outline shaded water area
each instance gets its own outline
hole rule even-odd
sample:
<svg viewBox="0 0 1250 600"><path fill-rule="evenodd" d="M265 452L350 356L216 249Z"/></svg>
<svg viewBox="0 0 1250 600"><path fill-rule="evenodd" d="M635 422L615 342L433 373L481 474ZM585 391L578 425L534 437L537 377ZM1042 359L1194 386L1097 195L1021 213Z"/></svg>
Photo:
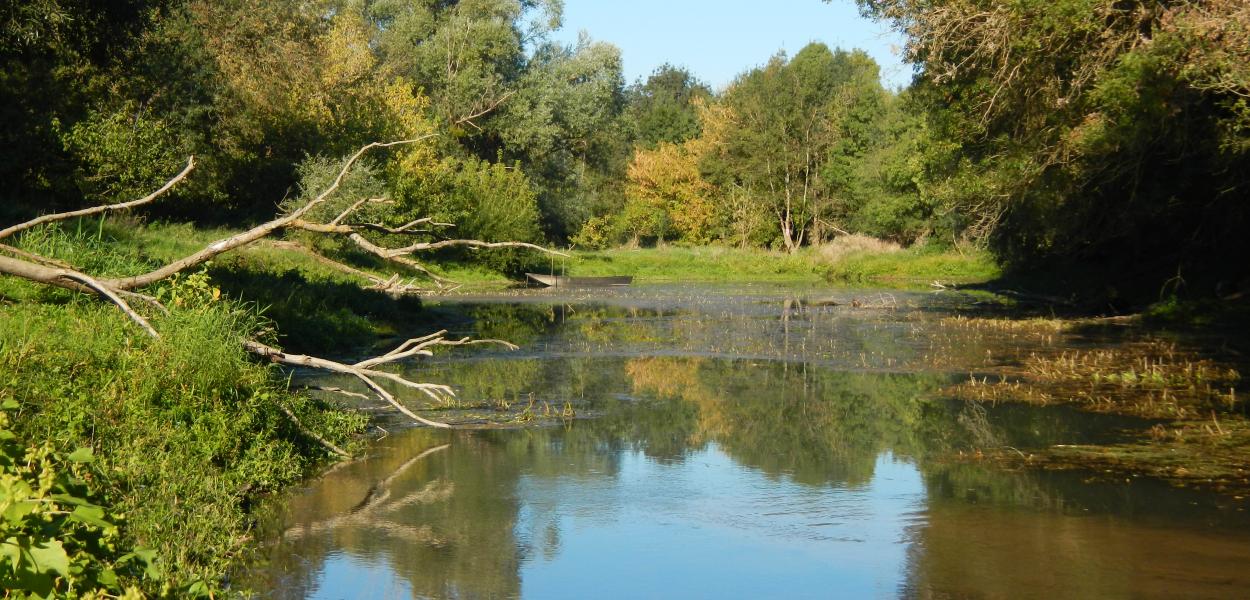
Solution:
<svg viewBox="0 0 1250 600"><path fill-rule="evenodd" d="M1110 442L1140 433L1152 422L1058 406L987 405L944 398L943 388L1025 356L1071 346L1121 343L1139 334L1125 331L1029 336L948 326L950 314L974 300L955 294L894 293L765 286L639 286L618 290L527 292L440 300L431 307L432 318L465 335L512 340L520 351L461 349L412 367L422 380L453 383L460 400L443 414L468 421L495 413L535 424L529 427L444 431L408 427L383 419L367 458L339 466L289 497L275 521L264 561L241 583L270 598L901 597L944 598L1243 597L1250 586L1250 517L1244 500L1150 480L1074 470L1009 469L972 458L985 448L1023 453L1053 445Z"/></svg>

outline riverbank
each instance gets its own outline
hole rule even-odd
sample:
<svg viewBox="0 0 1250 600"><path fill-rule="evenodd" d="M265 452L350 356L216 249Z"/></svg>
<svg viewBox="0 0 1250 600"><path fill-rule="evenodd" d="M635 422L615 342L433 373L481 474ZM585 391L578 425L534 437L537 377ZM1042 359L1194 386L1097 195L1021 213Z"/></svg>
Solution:
<svg viewBox="0 0 1250 600"><path fill-rule="evenodd" d="M8 277L0 280L0 401L9 406L9 428L32 458L43 451L78 457L89 449L94 469L83 474L101 508L88 510L87 519L36 529L30 546L47 549L39 560L55 560L63 550L70 565L121 562L124 548L137 548L148 569L112 568L113 575L93 579L76 572L57 572L56 594L100 589L114 594L130 587L150 596L206 596L220 589L229 568L251 548L255 506L262 498L298 482L332 457L308 432L314 432L335 445L352 449L366 418L289 389L285 373L246 354L239 340L247 338L273 339L272 322L261 316L259 305L226 298L214 272L239 272L223 262L145 289L168 306L168 314L144 310L162 336L152 339L114 307L89 297ZM158 229L83 226L45 229L21 239L23 246L49 257L73 262L103 276L138 272L212 232L176 228ZM59 498L63 512L83 513ZM104 535L108 546L87 543ZM255 265L247 255L233 260ZM360 328L347 319L343 328Z"/></svg>
<svg viewBox="0 0 1250 600"><path fill-rule="evenodd" d="M621 248L599 251L576 251L570 259L554 262L554 268L573 276L633 275L639 281L688 281L829 282L843 285L883 287L906 287L927 286L934 281L949 284L978 283L988 281L1000 275L989 254L982 251L916 247L888 251L860 249L831 253L824 248L805 248L793 253L756 249L746 249L717 246L695 247L665 246L653 248Z"/></svg>
<svg viewBox="0 0 1250 600"><path fill-rule="evenodd" d="M452 317L457 335L504 339L528 348L567 318L562 309L478 307L464 316L427 308L418 298L365 289L370 262L351 261L352 271L296 250L287 242L261 242L147 290L171 308L169 315L151 315L163 338L150 340L113 308L92 298L8 278L0 279L0 371L0 400L17 403L12 427L21 440L47 441L53 450L68 455L83 447L93 448L100 471L100 492L111 510L128 515L120 534L125 544L153 549L163 565L160 579L145 573L126 581L154 594L214 590L233 563L250 548L255 503L301 479L331 458L304 430L316 431L336 445L349 447L365 423L358 413L340 410L328 398L290 392L285 373L245 355L237 340L258 335L290 351L343 357L357 355L388 338L427 333L444 327ZM790 254L716 247L663 247L574 253L562 266L572 275L634 274L641 283L731 281L828 285L830 278L842 284L902 286L984 279L996 274L984 255L922 249L846 252L833 259L816 249ZM1025 455L987 446L975 455L1048 468L1099 468L1108 472L1150 474L1187 484L1235 485L1248 453L1243 401L1222 389L1229 378L1198 370L1215 391L1181 415L1147 415L1162 422L1141 444L1121 448L1068 446ZM589 366L565 387L528 395L499 393L503 381L530 386L549 381L537 361L500 361L491 356L466 373L424 366L424 380L454 383L465 398L422 407L447 421L525 425L593 416L576 398L598 370ZM20 240L27 248L103 275L134 273L185 254L235 231L93 220L33 231ZM1123 366L1141 358L1132 353L1094 372L1070 369L1059 363L1021 361L1024 371L1002 368L948 392L978 402L1036 402L1014 385L1031 376L1038 390L1072 381L1048 381L1039 374L1069 371L1082 382L1124 385ZM1081 322L996 320L973 317L969 325L951 324L952 329L1008 329L1022 341L1069 331ZM609 335L635 344L653 341L594 318L603 308L579 306L577 319L588 319L579 351L596 348ZM433 271L478 288L500 290L512 281L495 271L435 262ZM850 295L831 303L776 302L782 319L801 319L803 311L844 310L856 315L898 307L857 305ZM1179 388L1196 384L1167 370L1158 376L1174 387L1146 392L1175 396ZM987 397L988 377L1003 377L1002 389ZM1042 390L1043 403L1079 401ZM776 315L760 321L772 330ZM813 348L832 341L816 336Z"/></svg>

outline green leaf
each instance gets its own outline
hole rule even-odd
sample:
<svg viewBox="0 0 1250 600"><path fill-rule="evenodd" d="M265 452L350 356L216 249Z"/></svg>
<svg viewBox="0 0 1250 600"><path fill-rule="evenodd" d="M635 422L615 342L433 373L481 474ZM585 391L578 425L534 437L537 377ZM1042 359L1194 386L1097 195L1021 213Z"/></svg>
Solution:
<svg viewBox="0 0 1250 600"><path fill-rule="evenodd" d="M62 576L69 576L69 558L60 540L52 540L27 549L28 554L34 565L35 573L46 573L55 572Z"/></svg>
<svg viewBox="0 0 1250 600"><path fill-rule="evenodd" d="M187 596L201 598L210 596L211 589L202 579L191 584L186 590Z"/></svg>
<svg viewBox="0 0 1250 600"><path fill-rule="evenodd" d="M108 521L104 520L105 512L103 508L98 506L85 504L77 507L69 516L72 519L84 523L105 529L111 529L115 526Z"/></svg>
<svg viewBox="0 0 1250 600"><path fill-rule="evenodd" d="M59 494L53 494L49 497L61 504L80 505L93 505L88 501L71 494L63 493Z"/></svg>
<svg viewBox="0 0 1250 600"><path fill-rule="evenodd" d="M4 515L5 520L14 525L19 525L23 518L31 514L38 508L40 503L36 501L15 501L5 510Z"/></svg>
<svg viewBox="0 0 1250 600"><path fill-rule="evenodd" d="M163 574L159 565L156 560L157 556L157 550L148 548L138 548L118 559L117 564L121 564L136 558L145 563L145 575L152 580L159 581L163 579Z"/></svg>
<svg viewBox="0 0 1250 600"><path fill-rule="evenodd" d="M92 462L94 459L92 448L88 447L84 447L78 449L66 457L67 460L77 463L85 463Z"/></svg>
<svg viewBox="0 0 1250 600"><path fill-rule="evenodd" d="M0 561L7 559L11 571L16 572L19 567L21 559L21 548L16 538L11 537L0 543Z"/></svg>
<svg viewBox="0 0 1250 600"><path fill-rule="evenodd" d="M118 584L118 579L114 569L106 567L100 571L97 580L100 584L110 589L116 589Z"/></svg>

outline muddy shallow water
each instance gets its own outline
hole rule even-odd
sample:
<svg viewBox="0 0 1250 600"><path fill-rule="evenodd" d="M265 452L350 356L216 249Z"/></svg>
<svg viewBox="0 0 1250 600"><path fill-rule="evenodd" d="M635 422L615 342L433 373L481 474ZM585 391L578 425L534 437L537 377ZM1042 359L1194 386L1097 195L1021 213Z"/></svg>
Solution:
<svg viewBox="0 0 1250 600"><path fill-rule="evenodd" d="M1250 518L1244 499L1173 487L1154 480L1077 471L1010 470L973 458L983 449L1024 453L1054 445L1114 442L1151 426L1145 420L1083 412L1063 406L984 405L943 398L946 386L1036 353L1074 345L1115 344L1137 335L1133 331L1042 335L951 327L946 316L975 300L954 294L882 293L789 286L639 286L613 291L528 292L441 300L430 309L456 333L512 340L522 349L455 351L411 368L424 380L453 383L460 398L445 414L471 420L497 414L543 426L450 432L402 427L383 418L368 458L340 466L291 495L274 521L265 560L239 582L268 598L884 597L971 598L1243 597L1250 584Z"/></svg>

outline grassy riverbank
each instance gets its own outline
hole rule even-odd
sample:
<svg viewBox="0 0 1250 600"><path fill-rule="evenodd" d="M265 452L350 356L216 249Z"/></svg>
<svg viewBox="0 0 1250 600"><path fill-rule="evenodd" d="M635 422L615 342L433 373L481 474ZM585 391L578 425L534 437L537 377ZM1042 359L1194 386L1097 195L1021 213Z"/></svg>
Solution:
<svg viewBox="0 0 1250 600"><path fill-rule="evenodd" d="M255 258L246 255L147 289L170 307L169 315L145 310L162 337L151 339L113 307L94 298L0 277L0 401L11 405L9 430L33 449L40 444L67 455L81 448L93 449L96 471L91 484L111 514L126 515L115 546L153 549L157 567L128 576L120 571L119 587L136 586L150 595L185 596L218 588L227 569L249 548L254 506L260 498L300 480L329 458L329 452L299 429L288 412L304 427L349 448L364 419L289 390L283 373L246 355L239 340L256 336L272 339L272 322L259 316L257 305L229 299L221 293L216 273L250 276L253 288L275 285ZM178 228L70 228L40 231L21 240L29 248L106 275L134 273L215 233ZM86 551L75 545L77 537L46 529L41 533L62 541L70 553ZM338 327L365 335L360 323L344 317ZM287 293L310 293L316 285L311 278ZM323 314L329 314L332 300L320 300ZM73 583L62 577L60 590Z"/></svg>
<svg viewBox="0 0 1250 600"><path fill-rule="evenodd" d="M949 284L987 281L999 275L999 270L987 253L971 250L964 252L921 247L889 250L855 249L831 253L825 248L806 248L794 253L718 246L696 247L665 246L654 248L622 248L600 251L575 252L569 260L556 260L554 268L573 276L633 275L639 281L743 281L822 282L860 286L905 287L937 281Z"/></svg>
<svg viewBox="0 0 1250 600"><path fill-rule="evenodd" d="M621 248L598 251L578 251L568 260L556 260L555 269L558 273L563 269L572 276L633 275L638 281L823 281L826 268L809 249L792 254L775 251L733 248L720 246L698 247L664 246L652 248Z"/></svg>

